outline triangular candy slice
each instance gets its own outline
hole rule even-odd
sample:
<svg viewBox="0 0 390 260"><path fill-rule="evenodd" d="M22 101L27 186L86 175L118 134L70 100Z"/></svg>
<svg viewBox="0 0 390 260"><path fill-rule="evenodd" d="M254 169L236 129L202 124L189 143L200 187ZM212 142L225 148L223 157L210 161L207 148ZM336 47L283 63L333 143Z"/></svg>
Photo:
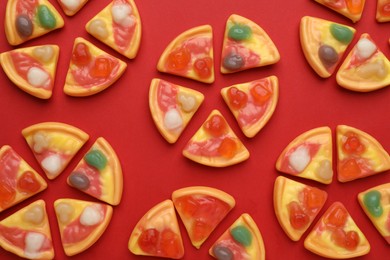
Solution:
<svg viewBox="0 0 390 260"><path fill-rule="evenodd" d="M301 46L306 59L315 72L321 77L326 78L331 76L340 62L346 49L347 49L353 38L356 30L352 27L317 18L308 16L304 16L301 20L300 27L300 36Z"/></svg>
<svg viewBox="0 0 390 260"><path fill-rule="evenodd" d="M76 14L88 1L89 0L57 0L61 7L64 13L68 16L72 16Z"/></svg>
<svg viewBox="0 0 390 260"><path fill-rule="evenodd" d="M55 210L63 248L67 256L73 256L86 250L94 244L102 235L108 226L111 219L113 210L110 205L74 199L59 199L54 202Z"/></svg>
<svg viewBox="0 0 390 260"><path fill-rule="evenodd" d="M103 137L99 137L72 172L68 178L67 181L69 185L94 197L100 200L108 203L112 205L118 205L121 201L123 186L123 179L121 165L119 160L113 148Z"/></svg>
<svg viewBox="0 0 390 260"><path fill-rule="evenodd" d="M184 254L184 250L183 243L176 216L174 207L171 200L166 200L152 207L138 222L132 232L128 244L129 250L134 254L138 255L162 257L176 259L182 258Z"/></svg>
<svg viewBox="0 0 390 260"><path fill-rule="evenodd" d="M384 237L388 244L390 244L390 183L387 183L380 185L364 191L358 194L358 200L362 208L371 221L382 236Z"/></svg>
<svg viewBox="0 0 390 260"><path fill-rule="evenodd" d="M232 14L227 21L224 36L221 60L221 73L230 73L268 65L276 63L280 60L280 55L276 47L266 32L258 25L252 21L244 17L234 14Z"/></svg>
<svg viewBox="0 0 390 260"><path fill-rule="evenodd" d="M45 122L32 125L22 130L23 135L31 149L34 155L49 179L54 179L63 171L74 156L89 138L88 134L73 126L67 124L56 122Z"/></svg>
<svg viewBox="0 0 390 260"><path fill-rule="evenodd" d="M189 141L183 150L183 155L191 160L204 165L216 167L224 167L236 164L246 160L249 158L249 152L232 130L223 116L218 110L213 110L209 116L199 129Z"/></svg>
<svg viewBox="0 0 390 260"><path fill-rule="evenodd" d="M343 62L337 73L336 79L338 84L342 87L351 90L361 92L366 92L376 90L390 85L390 62L384 54L379 49L372 39L368 34L362 34L359 40Z"/></svg>
<svg viewBox="0 0 390 260"><path fill-rule="evenodd" d="M221 95L236 119L241 129L245 135L250 138L255 136L265 125L269 121L275 110L277 104L279 93L279 89L278 78L275 76L271 76L265 78L231 86L221 89Z"/></svg>
<svg viewBox="0 0 390 260"><path fill-rule="evenodd" d="M133 0L114 0L109 4L99 13L87 23L86 30L92 35L99 40L123 55L130 59L135 58L139 49L141 38L141 19L135 3Z"/></svg>
<svg viewBox="0 0 390 260"><path fill-rule="evenodd" d="M10 45L18 45L28 40L33 39L57 29L64 27L64 20L58 12L48 0L8 0L5 16L5 34Z"/></svg>
<svg viewBox="0 0 390 260"><path fill-rule="evenodd" d="M390 20L390 1L388 0L377 0L377 4L376 19L379 22L389 22Z"/></svg>
<svg viewBox="0 0 390 260"><path fill-rule="evenodd" d="M8 145L3 145L0 150L0 192L1 196L0 205L0 212L42 191L47 188L47 184L43 178L30 166Z"/></svg>
<svg viewBox="0 0 390 260"><path fill-rule="evenodd" d="M323 257L330 258L346 259L360 256L368 254L370 250L370 245L366 238L356 224L343 204L339 202L334 202L328 209L317 223L305 240L304 243L305 248L314 253Z"/></svg>
<svg viewBox="0 0 390 260"><path fill-rule="evenodd" d="M191 187L183 188L173 192L172 196L172 200L177 211L185 227L193 245L198 249L209 236L217 226L225 217L235 205L235 201L232 196L220 190L214 188L198 186Z"/></svg>
<svg viewBox="0 0 390 260"><path fill-rule="evenodd" d="M10 80L17 86L24 91L36 97L43 99L51 98L54 85L59 54L59 47L56 45L43 45L39 46L21 48L6 52L0 54L0 63L4 71Z"/></svg>
<svg viewBox="0 0 390 260"><path fill-rule="evenodd" d="M153 79L150 86L149 95L149 106L151 114L155 124L162 135L169 143L175 143L197 110L204 100L204 95L201 93L192 89L184 87L159 79Z"/></svg>
<svg viewBox="0 0 390 260"><path fill-rule="evenodd" d="M367 133L352 127L344 125L339 125L337 128L337 145L338 159L337 161L338 177L339 182L346 182L376 174L386 171L390 169L390 156L377 140Z"/></svg>
<svg viewBox="0 0 390 260"><path fill-rule="evenodd" d="M236 220L212 246L209 251L210 255L217 259L248 259L265 260L265 249L263 239L259 230L255 222L249 214L244 213Z"/></svg>
<svg viewBox="0 0 390 260"><path fill-rule="evenodd" d="M45 203L43 200L38 200L21 209L4 219L0 223L0 246L6 250L15 254L22 258L33 259L54 259L54 251L48 217L46 212Z"/></svg>
<svg viewBox="0 0 390 260"><path fill-rule="evenodd" d="M350 19L354 22L358 22L361 18L365 3L365 0L330 0L332 1L326 0L314 0L317 2L329 8Z"/></svg>
<svg viewBox="0 0 390 260"><path fill-rule="evenodd" d="M290 239L294 241L298 241L310 226L322 208L327 198L327 193L324 191L314 187L298 182L289 179L282 176L278 176L275 181L274 188L274 208L276 216L282 228Z"/></svg>
<svg viewBox="0 0 390 260"><path fill-rule="evenodd" d="M213 41L212 29L210 25L204 25L189 29L178 36L167 46L160 58L157 65L158 71L172 74L196 80L201 82L210 83L214 82L215 79L214 74Z"/></svg>
<svg viewBox="0 0 390 260"><path fill-rule="evenodd" d="M96 47L96 46L82 38L79 37L75 39L71 58L64 88L65 94L72 96L89 96L101 92L110 86L120 78L128 65L126 63Z"/></svg>
<svg viewBox="0 0 390 260"><path fill-rule="evenodd" d="M303 133L297 137L283 150L276 163L276 168L278 171L296 176L313 180L326 184L331 184L333 176L332 163L332 139L330 127L318 127L320 128L315 128Z"/></svg>

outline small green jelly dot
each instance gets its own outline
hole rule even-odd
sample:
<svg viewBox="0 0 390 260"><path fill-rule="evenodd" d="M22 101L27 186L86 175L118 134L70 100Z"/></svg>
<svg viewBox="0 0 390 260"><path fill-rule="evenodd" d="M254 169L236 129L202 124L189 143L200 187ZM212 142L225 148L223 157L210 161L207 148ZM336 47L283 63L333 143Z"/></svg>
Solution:
<svg viewBox="0 0 390 260"><path fill-rule="evenodd" d="M250 27L246 25L235 24L229 29L228 33L228 37L231 39L239 41L244 40L246 40L250 38L252 34L252 31Z"/></svg>
<svg viewBox="0 0 390 260"><path fill-rule="evenodd" d="M237 226L230 230L230 233L234 239L236 241L246 247L250 246L252 242L252 236L249 230L244 226Z"/></svg>
<svg viewBox="0 0 390 260"><path fill-rule="evenodd" d="M330 27L330 31L333 36L334 37L340 42L345 44L349 44L352 41L354 34L352 30L345 26L337 24L332 24Z"/></svg>
<svg viewBox="0 0 390 260"><path fill-rule="evenodd" d="M101 151L97 150L92 150L86 154L84 158L88 165L92 166L100 170L104 169L107 163L107 159L106 157Z"/></svg>
<svg viewBox="0 0 390 260"><path fill-rule="evenodd" d="M40 5L38 8L38 16L39 22L41 26L47 29L51 29L55 28L56 24L56 20L54 15L46 5Z"/></svg>
<svg viewBox="0 0 390 260"><path fill-rule="evenodd" d="M366 208L368 209L369 213L375 217L380 217L383 213L383 209L380 203L381 198L381 194L379 191L375 190L369 192L364 195L363 202Z"/></svg>

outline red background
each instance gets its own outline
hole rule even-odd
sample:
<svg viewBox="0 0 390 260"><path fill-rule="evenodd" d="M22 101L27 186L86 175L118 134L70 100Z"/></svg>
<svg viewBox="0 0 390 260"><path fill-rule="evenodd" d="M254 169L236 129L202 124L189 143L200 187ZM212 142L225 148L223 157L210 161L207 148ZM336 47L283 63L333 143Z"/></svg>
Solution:
<svg viewBox="0 0 390 260"><path fill-rule="evenodd" d="M69 197L88 200L93 199L68 186L65 179L98 136L103 136L112 144L122 163L124 178L124 190L121 204L115 207L112 220L103 236L87 251L78 255L73 259L102 259L106 257L113 259L148 259L148 257L134 256L127 248L128 239L136 223L151 207L170 197L173 191L186 186L203 185L222 189L236 198L236 206L211 235L199 251L192 247L182 224L179 220L185 247L185 259L211 259L207 251L212 244L238 216L245 212L252 215L263 235L267 259L321 259L303 248L303 240L294 243L286 236L276 219L273 207L273 183L278 174L274 167L276 159L287 144L298 135L312 128L327 125L334 131L337 124L344 124L359 128L373 135L386 149L390 151L389 88L367 93L356 93L341 88L336 84L335 75L325 80L316 75L304 58L299 42L299 25L301 17L310 15L353 26L357 29L352 47L363 32L369 33L382 51L389 57L390 23L380 24L375 21L376 0L367 0L362 19L356 25L346 18L310 0L239 1L229 0L207 0L185 1L175 0L150 0L136 1L142 20L142 39L139 52L135 60L128 60L88 35L83 27L96 13L108 4L110 0L90 1L75 17L67 17L60 11L65 20L65 27L19 46L24 47L45 44L58 44L61 48L53 97L45 102L23 92L13 85L4 73L0 70L0 145L9 144L34 168L43 174L21 134L21 130L30 125L46 121L59 121L79 127L90 135L90 139L62 175L52 181L48 181L48 189L16 206L0 213L1 220L39 198L46 200L57 260L65 258L55 218L53 203L58 198ZM279 50L281 59L277 64L224 76L219 73L221 47L226 20L233 13L244 16L258 23L271 37ZM127 72L113 86L94 96L83 98L68 97L62 91L74 38L79 36L84 37L106 51L128 62ZM216 80L210 85L157 72L156 65L159 57L169 42L184 30L207 23L213 27ZM219 169L199 165L183 157L181 153L186 143L203 122L212 109L219 109L251 153L249 160L235 166ZM280 98L273 117L258 135L250 140L243 135L220 95L220 88L276 74L280 82ZM176 144L168 144L159 133L151 118L148 105L148 93L150 81L155 76L202 92L205 96L205 101ZM356 197L357 193L390 180L389 172L378 175L343 184L334 179L332 184L325 185L302 179L297 180L327 190L329 198L320 214L335 201L343 202L371 244L371 252L360 259L387 259L390 253L390 247L375 229L358 204ZM0 52L14 49L6 41L5 34L1 31ZM1 259L14 259L13 255L0 248ZM6 1L0 1L0 16L4 18ZM60 10L57 1L50 1ZM5 26L1 18L0 27Z"/></svg>

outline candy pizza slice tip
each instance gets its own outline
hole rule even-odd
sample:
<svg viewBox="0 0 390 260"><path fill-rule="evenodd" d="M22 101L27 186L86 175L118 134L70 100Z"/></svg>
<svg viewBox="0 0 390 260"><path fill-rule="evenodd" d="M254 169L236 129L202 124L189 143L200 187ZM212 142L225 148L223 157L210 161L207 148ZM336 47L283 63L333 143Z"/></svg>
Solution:
<svg viewBox="0 0 390 260"><path fill-rule="evenodd" d="M56 45L40 45L42 46L37 46L15 49L10 51L4 52L0 54L0 63L7 77L18 87L30 95L43 99L49 99L52 95L56 74L57 65L59 54L59 47Z"/></svg>
<svg viewBox="0 0 390 260"><path fill-rule="evenodd" d="M314 17L305 16L301 19L300 28L300 36L301 46L306 59L315 72L320 76L324 78L328 78L333 74L341 60L345 51L353 39L356 31L353 27Z"/></svg>
<svg viewBox="0 0 390 260"><path fill-rule="evenodd" d="M206 120L185 146L183 150L183 156L197 163L213 167L225 167L240 163L248 159L250 154L245 146L232 130L223 116L218 110L213 110Z"/></svg>
<svg viewBox="0 0 390 260"><path fill-rule="evenodd" d="M390 20L390 1L388 0L377 0L376 19L379 22L389 22Z"/></svg>
<svg viewBox="0 0 390 260"><path fill-rule="evenodd" d="M365 4L365 0L330 0L332 1L326 0L313 0L320 4L348 18L354 22L354 23L358 22L361 18L364 8Z"/></svg>
<svg viewBox="0 0 390 260"><path fill-rule="evenodd" d="M81 10L88 1L89 0L57 0L61 7L64 13L68 16L72 16L76 14L77 12Z"/></svg>
<svg viewBox="0 0 390 260"><path fill-rule="evenodd" d="M157 67L158 71L183 77L206 83L213 83L215 79L214 72L213 43L213 38L212 27L209 25L202 25L187 30L179 35L173 40L171 41L163 52L158 62Z"/></svg>
<svg viewBox="0 0 390 260"><path fill-rule="evenodd" d="M279 87L278 78L275 76L271 76L245 83L238 84L221 89L221 94L225 102L236 119L243 133L249 138L253 137L265 126L272 116L275 110L278 101L279 91Z"/></svg>
<svg viewBox="0 0 390 260"><path fill-rule="evenodd" d="M94 95L106 89L114 84L123 74L127 68L127 64L121 60L111 55L100 49L88 41L80 37L75 39L70 62L64 87L64 93L70 96L81 97Z"/></svg>
<svg viewBox="0 0 390 260"><path fill-rule="evenodd" d="M139 221L134 228L129 239L128 247L131 252L136 255L151 256L175 259L181 259L184 255L184 250L182 238L176 216L174 206L171 200L166 200L159 203L150 209Z"/></svg>
<svg viewBox="0 0 390 260"><path fill-rule="evenodd" d="M87 201L65 198L63 199L59 199L54 202L54 207L56 215L63 248L67 256L72 256L81 253L89 248L103 235L111 220L113 210L111 205Z"/></svg>
<svg viewBox="0 0 390 260"><path fill-rule="evenodd" d="M332 138L331 129L326 126L315 128L301 134L288 144L288 145L282 152L276 162L276 169L281 172L295 176L309 179L326 184L330 184L333 178L332 151Z"/></svg>
<svg viewBox="0 0 390 260"><path fill-rule="evenodd" d="M123 187L123 179L121 165L118 157L111 145L102 137L99 137L67 178L67 184L89 195L112 205L117 205L121 202Z"/></svg>
<svg viewBox="0 0 390 260"><path fill-rule="evenodd" d="M114 0L101 11L86 24L86 28L87 32L99 40L119 53L130 59L135 58L138 52L140 46L142 31L141 18L134 0Z"/></svg>
<svg viewBox="0 0 390 260"><path fill-rule="evenodd" d="M8 0L6 8L5 21L4 25L6 37L10 45L18 45L29 40L39 37L52 31L64 27L64 20L60 14L48 0Z"/></svg>
<svg viewBox="0 0 390 260"><path fill-rule="evenodd" d="M172 193L172 200L177 211L185 227L193 245L195 248L199 249L204 242L235 205L235 201L233 197L225 192L214 188L201 186L192 186L177 190Z"/></svg>
<svg viewBox="0 0 390 260"><path fill-rule="evenodd" d="M362 178L381 173L390 169L390 156L380 143L371 135L363 131L353 127L345 125L337 125L337 158L338 180L341 182L346 182L361 178Z"/></svg>
<svg viewBox="0 0 390 260"><path fill-rule="evenodd" d="M89 135L74 126L63 123L55 122L44 122L29 126L22 130L22 134L38 162L50 180L54 179L64 170L71 160L88 139Z"/></svg>
<svg viewBox="0 0 390 260"><path fill-rule="evenodd" d="M54 259L54 251L49 223L44 200L37 200L9 216L1 221L0 222L0 246L6 250L20 257L30 259Z"/></svg>
<svg viewBox="0 0 390 260"><path fill-rule="evenodd" d="M217 259L239 259L248 259L265 260L265 251L264 242L262 236L258 227L256 223L253 219L248 213L244 213L232 224L212 246L209 251L210 255Z"/></svg>
<svg viewBox="0 0 390 260"><path fill-rule="evenodd" d="M233 14L227 19L224 37L221 58L221 65L220 69L222 74L232 73L257 67L259 67L277 63L280 59L280 55L274 43L265 31L257 24L251 20L236 14Z"/></svg>

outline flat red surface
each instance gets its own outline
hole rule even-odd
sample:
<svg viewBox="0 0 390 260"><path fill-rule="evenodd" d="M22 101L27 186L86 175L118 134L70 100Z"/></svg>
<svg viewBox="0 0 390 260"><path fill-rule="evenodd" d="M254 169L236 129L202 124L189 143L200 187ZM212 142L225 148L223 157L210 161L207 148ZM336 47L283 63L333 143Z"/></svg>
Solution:
<svg viewBox="0 0 390 260"><path fill-rule="evenodd" d="M389 121L390 101L390 89L386 88L370 93L356 93L341 88L336 84L335 75L325 80L316 75L304 58L299 42L299 25L301 17L310 15L353 26L358 31L351 45L354 45L361 33L369 33L386 56L390 58L390 23L380 24L375 21L376 0L368 0L362 18L356 25L344 17L310 0L239 1L229 0L200 0L192 1L168 0L148 0L136 1L142 20L142 41L138 56L133 60L127 60L87 34L83 26L100 10L108 4L109 0L91 1L74 17L64 17L66 27L19 46L24 47L45 44L59 44L60 54L53 98L43 101L25 93L13 85L4 73L0 70L0 145L9 144L32 166L44 176L21 134L21 130L30 125L46 121L59 121L79 127L90 135L90 139L62 175L52 181L47 180L49 185L47 190L1 213L0 219L7 217L17 210L40 198L46 201L57 260L65 258L55 218L53 203L56 199L67 197L89 200L93 199L68 186L65 179L96 138L103 136L111 143L121 160L124 176L124 190L121 204L115 207L112 221L103 236L90 249L72 258L77 259L148 259L148 257L134 256L127 248L128 239L136 223L151 207L170 197L173 191L186 186L201 185L218 188L231 194L236 200L236 206L223 221L199 250L192 247L183 226L179 220L185 245L185 259L211 259L207 252L214 241L244 212L251 214L263 235L267 259L321 259L303 247L303 240L294 243L287 237L277 222L273 206L273 183L279 174L275 169L275 161L286 145L298 135L312 128L327 125L334 131L337 124L344 124L359 128L373 135L386 149L390 151L390 125ZM84 98L67 97L62 91L74 38L79 36L84 37L106 51L128 62L127 72L112 87L97 95ZM226 20L233 13L244 16L258 23L272 38L281 55L281 60L274 65L223 76L219 72L221 47ZM159 57L169 42L186 29L209 23L213 27L216 80L210 85L158 72L156 66ZM188 140L201 125L212 109L219 109L251 153L249 160L235 166L219 169L199 165L183 157L182 150ZM242 133L219 93L222 87L257 79L275 74L280 80L280 99L274 115L262 131L254 138L248 139ZM205 96L205 101L176 144L168 144L159 133L151 118L148 105L149 84L154 76L201 91ZM335 201L342 201L371 244L371 253L359 259L387 259L390 253L390 247L375 229L358 204L356 197L357 193L390 180L389 172L343 184L335 179L329 186L302 179L294 179L327 190L329 198L320 214ZM14 49L7 42L2 29L0 44L0 52ZM6 1L0 1L0 28L3 28ZM14 255L0 249L0 259L13 259ZM57 1L51 0L55 7L59 8Z"/></svg>

